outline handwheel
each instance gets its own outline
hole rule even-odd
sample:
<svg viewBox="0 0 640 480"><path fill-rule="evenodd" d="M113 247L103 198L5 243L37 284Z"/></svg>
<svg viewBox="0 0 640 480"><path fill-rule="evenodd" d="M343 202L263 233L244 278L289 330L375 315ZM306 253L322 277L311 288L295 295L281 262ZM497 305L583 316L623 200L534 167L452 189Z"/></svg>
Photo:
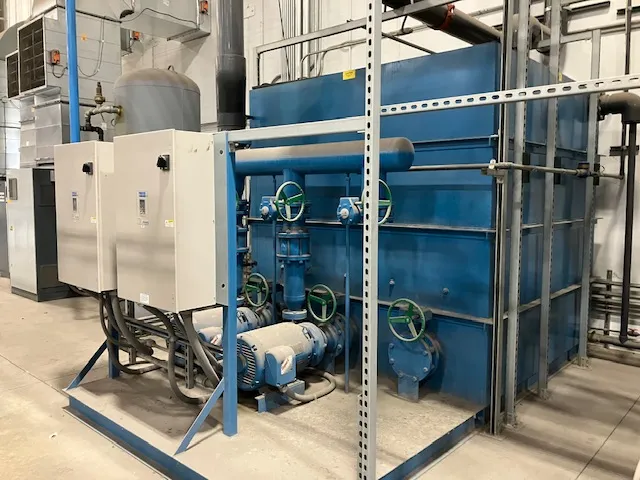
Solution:
<svg viewBox="0 0 640 480"><path fill-rule="evenodd" d="M317 321L323 323L327 322L335 315L337 307L337 301L334 292L327 286L319 283L310 289L307 299L307 307L312 317ZM320 313L319 313L314 310L314 306L319 307Z"/></svg>
<svg viewBox="0 0 640 480"><path fill-rule="evenodd" d="M378 216L378 224L381 225L387 222L390 216L391 216L393 203L392 202L392 195L391 190L388 184L384 181L380 179L379 181L380 185L383 189L384 193L389 198L379 198L378 209L379 209ZM365 197L365 192L363 191L361 198L361 208L364 213ZM384 213L380 220L380 209L384 209L385 209Z"/></svg>
<svg viewBox="0 0 640 480"><path fill-rule="evenodd" d="M253 308L259 308L265 305L269 296L269 286L265 277L258 273L252 273L248 278L244 288L244 294L247 301Z"/></svg>
<svg viewBox="0 0 640 480"><path fill-rule="evenodd" d="M425 332L426 326L426 318L423 311L413 300L402 298L393 302L388 311L388 323L391 331L395 337L404 342L414 342L420 339ZM397 325L404 325L407 327L409 334L401 334L396 328ZM416 323L420 327L416 330Z"/></svg>
<svg viewBox="0 0 640 480"><path fill-rule="evenodd" d="M278 213L283 220L289 222L294 222L300 219L304 213L305 205L305 194L302 188L298 183L291 181L287 181L280 186L276 193L276 206ZM284 190L288 187L293 187L298 191L293 195L287 195ZM295 216L292 212L292 207L300 209Z"/></svg>

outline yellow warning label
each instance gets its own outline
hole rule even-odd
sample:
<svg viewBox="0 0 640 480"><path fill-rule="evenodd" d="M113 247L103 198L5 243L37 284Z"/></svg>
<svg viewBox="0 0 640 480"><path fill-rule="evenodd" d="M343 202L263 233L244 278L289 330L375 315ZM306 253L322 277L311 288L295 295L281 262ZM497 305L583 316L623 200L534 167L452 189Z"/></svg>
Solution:
<svg viewBox="0 0 640 480"><path fill-rule="evenodd" d="M343 80L351 80L356 78L356 70L349 70L343 72Z"/></svg>

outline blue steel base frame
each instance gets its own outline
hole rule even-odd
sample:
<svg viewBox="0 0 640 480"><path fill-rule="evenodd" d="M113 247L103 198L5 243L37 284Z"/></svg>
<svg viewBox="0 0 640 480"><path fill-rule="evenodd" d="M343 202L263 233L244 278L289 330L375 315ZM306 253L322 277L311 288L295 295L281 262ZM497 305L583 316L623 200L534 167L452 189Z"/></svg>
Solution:
<svg viewBox="0 0 640 480"><path fill-rule="evenodd" d="M223 398L223 433L228 436L234 436L238 433L237 418L238 409L237 394L237 320L237 299L235 293L238 285L237 258L238 241L236 228L227 228L227 279L222 281L222 289L227 288L226 303L223 307L223 350L225 357L223 368L223 377L218 385L185 435L176 452L178 454L185 451L222 394L226 392ZM227 226L235 226L237 217L236 202L236 181L234 168L235 154L229 150L228 133L217 135L214 146L225 159L226 187L226 210ZM77 387L107 348L107 340L98 349L68 387L67 391ZM87 412L93 412L96 419L98 414L78 400L70 396L70 404ZM114 430L113 425L117 425L103 416L95 423L109 431ZM109 376L114 379L119 373L110 358L109 363ZM117 430L132 436L134 435L119 426ZM115 435L127 443L123 436Z"/></svg>

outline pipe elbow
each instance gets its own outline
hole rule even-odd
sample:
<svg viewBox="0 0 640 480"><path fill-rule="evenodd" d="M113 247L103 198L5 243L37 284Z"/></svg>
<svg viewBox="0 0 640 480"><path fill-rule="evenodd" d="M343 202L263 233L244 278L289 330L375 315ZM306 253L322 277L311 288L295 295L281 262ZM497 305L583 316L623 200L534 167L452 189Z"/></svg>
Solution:
<svg viewBox="0 0 640 480"><path fill-rule="evenodd" d="M604 94L600 96L598 105L600 119L604 119L607 115L613 115L618 114L622 115L622 122L626 124L635 124L640 123L640 96L629 92L622 92L609 95Z"/></svg>

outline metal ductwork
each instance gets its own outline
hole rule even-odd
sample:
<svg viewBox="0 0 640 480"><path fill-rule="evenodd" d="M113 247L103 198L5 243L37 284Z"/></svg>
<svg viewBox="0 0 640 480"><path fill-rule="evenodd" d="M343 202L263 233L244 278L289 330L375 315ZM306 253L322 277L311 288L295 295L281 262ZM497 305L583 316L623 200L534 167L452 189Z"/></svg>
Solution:
<svg viewBox="0 0 640 480"><path fill-rule="evenodd" d="M117 16L110 4L114 2L100 2L93 0L76 0L76 11L79 13L85 13L114 20L116 20ZM65 0L33 0L30 19L36 18L56 8L65 8Z"/></svg>
<svg viewBox="0 0 640 480"><path fill-rule="evenodd" d="M246 61L244 55L244 0L219 0L217 4L218 30L218 51L216 77L217 97L217 118L219 131L243 129L246 127Z"/></svg>
<svg viewBox="0 0 640 480"><path fill-rule="evenodd" d="M453 4L449 4L428 9L411 15L411 17L424 23L433 29L442 31L452 36L474 45L492 42L497 42L501 41L501 33L494 28L461 11ZM393 9L401 8L414 3L412 0L383 0L383 4Z"/></svg>

